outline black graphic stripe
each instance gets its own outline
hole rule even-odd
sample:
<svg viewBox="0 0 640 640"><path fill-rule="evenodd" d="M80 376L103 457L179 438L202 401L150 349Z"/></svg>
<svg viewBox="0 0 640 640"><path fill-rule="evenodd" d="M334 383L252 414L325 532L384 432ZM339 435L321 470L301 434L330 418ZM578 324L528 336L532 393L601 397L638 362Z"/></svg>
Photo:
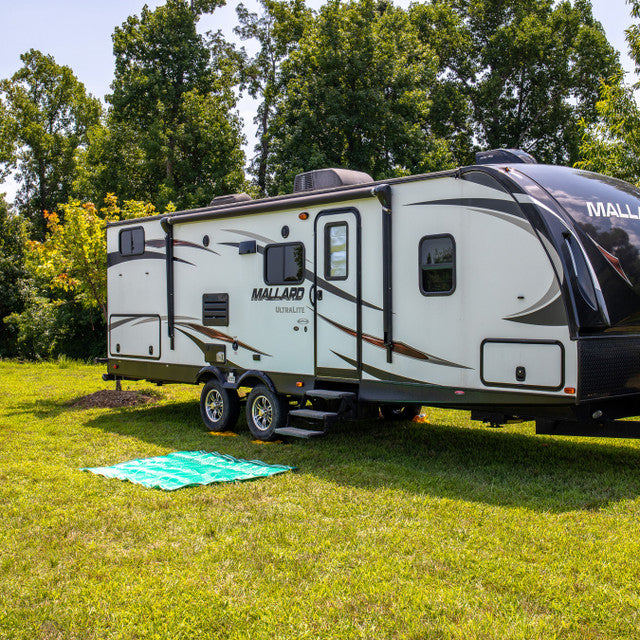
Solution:
<svg viewBox="0 0 640 640"><path fill-rule="evenodd" d="M123 255L119 252L112 252L107 255L107 268L123 263L136 260L154 259L159 260L166 260L166 257L164 253L146 251L142 254L128 255ZM191 266L195 266L193 263L179 258L173 257L174 262L184 263Z"/></svg>
<svg viewBox="0 0 640 640"><path fill-rule="evenodd" d="M173 245L176 246L181 246L193 248L217 255L221 255L219 253L200 244L189 241L183 240L175 240L174 238ZM148 246L156 248L164 248L165 244L165 239L153 239L145 242L145 246Z"/></svg>
<svg viewBox="0 0 640 640"><path fill-rule="evenodd" d="M318 287L340 298L353 303L357 303L358 299L354 296L346 292L329 282L321 278L316 278L317 286ZM305 268L304 275L305 279L314 282L314 272ZM362 300L362 305L371 309L382 311L382 308L366 301Z"/></svg>
<svg viewBox="0 0 640 640"><path fill-rule="evenodd" d="M134 317L127 317L116 321L109 324L109 331L110 331L118 327L128 323L134 320L136 318Z"/></svg>
<svg viewBox="0 0 640 640"><path fill-rule="evenodd" d="M204 355L207 351L207 345L202 341L197 338L186 331L177 326L175 328L181 333L186 336L195 343L197 347L201 350Z"/></svg>
<svg viewBox="0 0 640 640"><path fill-rule="evenodd" d="M416 383L428 386L438 386L420 380L397 375L390 372L379 369L363 363L362 366L362 371L380 380L403 383ZM357 367L357 362L353 359L333 351L332 352L336 356L355 367Z"/></svg>
<svg viewBox="0 0 640 640"><path fill-rule="evenodd" d="M235 343L240 347L264 356L271 357L271 354L264 352L236 339L229 335L212 328L213 327L207 327L193 323L179 322L175 324L178 325L189 328L212 339L230 343Z"/></svg>
<svg viewBox="0 0 640 640"><path fill-rule="evenodd" d="M426 353L402 342L394 340L393 347L393 352L415 359L425 361L438 365L464 369L471 369L471 367L464 366ZM383 339L363 333L362 340L377 347L386 349L388 347L384 343ZM355 337L357 336L356 331L348 328L325 316L318 314L318 316L337 328L346 333Z"/></svg>
<svg viewBox="0 0 640 640"><path fill-rule="evenodd" d="M439 205L450 206L457 206L490 210L506 213L522 218L525 216L517 203L512 200L507 200L495 198L484 198L474 197L466 198L454 197L449 198L417 202L408 204L407 206L435 206Z"/></svg>
<svg viewBox="0 0 640 640"><path fill-rule="evenodd" d="M505 317L504 320L532 325L543 326L567 326L566 312L562 296L559 295L545 306L528 313L517 316Z"/></svg>

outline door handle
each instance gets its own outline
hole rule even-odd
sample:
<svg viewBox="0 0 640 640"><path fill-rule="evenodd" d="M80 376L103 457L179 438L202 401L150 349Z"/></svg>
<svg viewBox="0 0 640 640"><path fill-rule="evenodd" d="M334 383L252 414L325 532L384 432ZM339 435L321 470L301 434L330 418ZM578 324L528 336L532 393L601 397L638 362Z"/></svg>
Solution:
<svg viewBox="0 0 640 640"><path fill-rule="evenodd" d="M321 290L317 290L316 295L316 300L321 301L323 297L323 291Z"/></svg>

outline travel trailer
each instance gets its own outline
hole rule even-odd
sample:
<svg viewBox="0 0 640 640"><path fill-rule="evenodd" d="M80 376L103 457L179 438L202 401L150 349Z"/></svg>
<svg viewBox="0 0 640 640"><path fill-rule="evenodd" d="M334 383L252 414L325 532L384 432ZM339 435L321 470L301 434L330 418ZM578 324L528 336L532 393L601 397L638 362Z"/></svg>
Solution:
<svg viewBox="0 0 640 640"><path fill-rule="evenodd" d="M307 436L324 433L333 420L375 414L388 418L413 416L422 405L472 410L472 417L498 425L513 419L536 419L539 431L581 432L582 426L640 414L640 190L619 180L571 168L536 164L522 151L500 150L479 154L476 166L376 182L362 172L328 168L297 176L292 194L256 200L243 193L214 199L210 207L113 223L107 228L109 336L108 379L144 379L158 383L202 384L201 415L208 430L225 430L239 418L242 390L249 429L256 438L267 440L280 435Z"/></svg>

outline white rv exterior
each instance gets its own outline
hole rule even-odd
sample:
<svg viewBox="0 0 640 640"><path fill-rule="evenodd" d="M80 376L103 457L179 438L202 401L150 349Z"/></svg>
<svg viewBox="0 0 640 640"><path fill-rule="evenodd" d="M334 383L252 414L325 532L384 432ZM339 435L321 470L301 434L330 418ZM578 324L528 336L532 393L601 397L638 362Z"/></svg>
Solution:
<svg viewBox="0 0 640 640"><path fill-rule="evenodd" d="M602 410L613 416L628 415L640 389L640 308L634 266L622 264L598 234L585 226L596 220L605 236L624 219L606 213L607 202L638 212L640 193L624 183L561 167L495 164L375 183L354 172L318 173L347 184L256 201L241 199L202 209L115 223L108 228L109 376L161 382L205 383L201 406L204 423L211 429L228 427L238 417L237 387L252 387L246 415L253 434L266 440L285 427L292 401L349 399L354 407L381 406L386 416L396 407L407 415L422 405L468 408L496 423L511 417L542 418L589 417ZM585 216L563 206L558 193L544 187L549 175L560 185L577 183L567 196ZM625 288L627 309L620 311L605 288ZM305 417L326 419L332 413L307 411Z"/></svg>

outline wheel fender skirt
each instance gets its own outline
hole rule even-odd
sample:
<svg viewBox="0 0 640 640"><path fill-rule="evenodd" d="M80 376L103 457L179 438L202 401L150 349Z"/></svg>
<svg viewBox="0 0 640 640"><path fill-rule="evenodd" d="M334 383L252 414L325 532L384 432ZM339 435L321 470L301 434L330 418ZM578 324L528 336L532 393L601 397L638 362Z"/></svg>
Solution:
<svg viewBox="0 0 640 640"><path fill-rule="evenodd" d="M256 370L248 370L240 376L236 383L233 383L233 387L236 388L243 386L243 381L252 378L256 378L259 380L273 392L277 394L277 390L271 379L263 372Z"/></svg>
<svg viewBox="0 0 640 640"><path fill-rule="evenodd" d="M220 384L225 384L225 378L222 372L218 367L212 366L207 366L200 369L196 378L196 382L202 382L204 378L208 378L212 375L217 379Z"/></svg>

